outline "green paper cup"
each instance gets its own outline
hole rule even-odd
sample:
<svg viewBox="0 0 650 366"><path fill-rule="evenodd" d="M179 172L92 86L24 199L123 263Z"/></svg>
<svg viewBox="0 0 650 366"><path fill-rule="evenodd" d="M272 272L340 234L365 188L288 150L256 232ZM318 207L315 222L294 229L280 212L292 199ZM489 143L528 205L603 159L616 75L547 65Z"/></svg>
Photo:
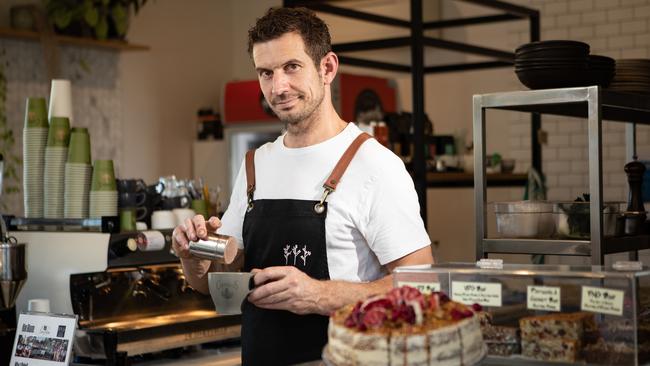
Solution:
<svg viewBox="0 0 650 366"><path fill-rule="evenodd" d="M47 146L68 147L70 139L70 125L68 117L52 117L50 120L50 127L48 133L48 137Z"/></svg>
<svg viewBox="0 0 650 366"><path fill-rule="evenodd" d="M208 219L208 206L206 201L202 199L193 199L191 203L191 207L195 212L197 214L203 215L206 220Z"/></svg>
<svg viewBox="0 0 650 366"><path fill-rule="evenodd" d="M124 232L127 231L136 231L136 208L125 208L120 210L119 214L120 222L120 231Z"/></svg>
<svg viewBox="0 0 650 366"><path fill-rule="evenodd" d="M93 168L93 172L91 186L91 191L117 191L117 188L114 171L113 162L112 160L95 160Z"/></svg>
<svg viewBox="0 0 650 366"><path fill-rule="evenodd" d="M47 106L45 98L29 97L26 101L26 109L24 125L25 128L48 128L47 113Z"/></svg>
<svg viewBox="0 0 650 366"><path fill-rule="evenodd" d="M83 127L75 127L71 129L71 132L83 133L87 135L89 134L88 129L89 128Z"/></svg>
<svg viewBox="0 0 650 366"><path fill-rule="evenodd" d="M70 135L70 139L68 152L68 156L67 163L75 163L90 164L91 162L90 143L90 139L86 128L82 129L87 131L85 133L78 128L73 128Z"/></svg>

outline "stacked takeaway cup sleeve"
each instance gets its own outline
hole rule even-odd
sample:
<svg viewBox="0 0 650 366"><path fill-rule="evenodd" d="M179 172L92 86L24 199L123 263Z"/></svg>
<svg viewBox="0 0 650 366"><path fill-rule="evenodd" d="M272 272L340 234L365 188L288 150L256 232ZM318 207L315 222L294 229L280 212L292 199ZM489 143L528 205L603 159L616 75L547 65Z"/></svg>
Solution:
<svg viewBox="0 0 650 366"><path fill-rule="evenodd" d="M28 98L26 104L26 109L23 134L23 179L24 203L25 217L32 218L43 218L44 202L43 182L45 159L45 151L48 135L47 106L44 98Z"/></svg>
<svg viewBox="0 0 650 366"><path fill-rule="evenodd" d="M68 117L52 117L50 120L50 126L45 153L44 184L44 218L59 219L64 217L64 194L65 172L65 166L67 159L70 136L70 123Z"/></svg>

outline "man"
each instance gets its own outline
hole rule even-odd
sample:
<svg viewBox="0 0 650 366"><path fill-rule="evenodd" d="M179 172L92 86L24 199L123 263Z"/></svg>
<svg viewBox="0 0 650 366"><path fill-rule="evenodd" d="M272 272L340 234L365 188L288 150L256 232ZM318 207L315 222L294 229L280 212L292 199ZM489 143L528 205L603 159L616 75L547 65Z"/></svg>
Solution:
<svg viewBox="0 0 650 366"><path fill-rule="evenodd" d="M269 10L249 31L249 48L264 96L280 120L286 123L287 133L248 155L237 178L228 209L221 220L213 216L206 222L202 216L197 216L174 229L173 245L182 262L188 282L199 291L207 292L207 272L218 268L209 262L189 257L188 241L194 241L215 230L237 238L243 251L243 271L253 271L255 287L242 307L242 359L244 364L267 365L292 364L320 358L327 336L328 315L339 307L377 293L383 293L392 287L391 271L397 266L433 263L429 239L419 215L419 207L413 183L400 159L373 139L367 140L356 125L342 120L334 109L331 98L331 84L338 70L338 58L331 50L330 37L326 24L307 9L281 8Z"/></svg>

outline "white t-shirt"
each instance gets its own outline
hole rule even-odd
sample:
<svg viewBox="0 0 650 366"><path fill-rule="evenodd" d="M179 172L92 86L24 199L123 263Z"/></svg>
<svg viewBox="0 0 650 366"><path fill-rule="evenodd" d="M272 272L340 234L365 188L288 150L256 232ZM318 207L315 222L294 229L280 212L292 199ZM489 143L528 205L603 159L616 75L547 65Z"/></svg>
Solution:
<svg viewBox="0 0 650 366"><path fill-rule="evenodd" d="M326 234L327 256L330 278L335 280L362 281L372 281L382 277L387 273L383 265L431 244L419 213L419 204L413 182L402 161L393 152L372 139L363 143L340 180L336 190L327 197L328 211L326 219ZM287 148L283 142L284 135L277 138L274 142L265 144L256 151L255 158L256 188L253 199L279 199L320 200L323 194L323 184L344 152L361 131L354 123L349 123L347 127L336 136L321 143L303 148ZM244 162L236 179L229 206L222 219L222 226L218 232L236 237L243 249L242 229L247 202Z"/></svg>

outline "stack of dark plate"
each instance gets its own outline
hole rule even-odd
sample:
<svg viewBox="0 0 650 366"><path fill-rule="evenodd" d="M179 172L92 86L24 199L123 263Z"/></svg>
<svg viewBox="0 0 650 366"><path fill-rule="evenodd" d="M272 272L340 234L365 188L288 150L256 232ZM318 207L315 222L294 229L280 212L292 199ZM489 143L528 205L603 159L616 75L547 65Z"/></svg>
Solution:
<svg viewBox="0 0 650 366"><path fill-rule="evenodd" d="M589 45L583 42L568 40L553 40L549 41L542 41L525 44L515 50L515 71L520 81L526 86L532 89L571 87L594 85L607 86L614 75L615 69L615 60L608 57L595 55L589 55Z"/></svg>
<svg viewBox="0 0 650 366"><path fill-rule="evenodd" d="M616 61L616 74L610 85L610 89L616 91L636 93L646 94L650 94L650 59L622 59Z"/></svg>
<svg viewBox="0 0 650 366"><path fill-rule="evenodd" d="M515 50L515 71L519 79L523 84L532 89L555 88L587 85L588 75L588 65L589 45L582 42L566 40L553 40L549 41L541 41L524 44Z"/></svg>
<svg viewBox="0 0 650 366"><path fill-rule="evenodd" d="M612 58L606 56L596 55L588 55L588 62L589 85L599 85L604 87L608 86L615 76L616 72L616 61Z"/></svg>

